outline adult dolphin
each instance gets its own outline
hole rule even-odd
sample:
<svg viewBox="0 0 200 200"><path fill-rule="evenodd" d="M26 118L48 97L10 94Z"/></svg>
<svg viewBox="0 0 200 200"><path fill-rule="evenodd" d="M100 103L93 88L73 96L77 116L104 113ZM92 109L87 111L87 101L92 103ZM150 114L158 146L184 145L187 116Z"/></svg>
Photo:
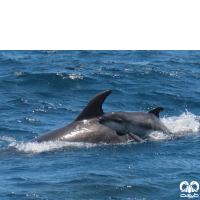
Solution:
<svg viewBox="0 0 200 200"><path fill-rule="evenodd" d="M161 131L169 135L170 131L164 124L163 124L159 118L159 112L163 110L165 110L161 107L157 107L147 113L141 112L126 112L120 111L107 113L100 117L99 122L100 123L114 130L120 135L128 134L129 135L137 141L139 142L143 140L140 138L145 138L149 136L149 134L153 131Z"/></svg>
<svg viewBox="0 0 200 200"><path fill-rule="evenodd" d="M33 142L54 141L56 140L72 142L77 142L100 143L121 143L126 142L130 140L134 140L130 136L126 134L124 135L119 135L116 131L105 126L99 123L99 117L101 117L104 113L102 107L102 105L107 96L111 93L111 90L107 90L97 95L91 99L82 111L75 120L71 123L63 127L53 131L40 136L39 137L32 140L30 141Z"/></svg>

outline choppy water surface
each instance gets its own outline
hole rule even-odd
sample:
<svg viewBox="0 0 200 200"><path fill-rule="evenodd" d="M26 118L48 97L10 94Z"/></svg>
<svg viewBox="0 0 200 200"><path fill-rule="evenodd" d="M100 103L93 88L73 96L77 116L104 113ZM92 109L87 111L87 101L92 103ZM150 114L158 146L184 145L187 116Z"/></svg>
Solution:
<svg viewBox="0 0 200 200"><path fill-rule="evenodd" d="M0 88L1 102L0 107L1 111L0 120L0 199L147 199L184 199L180 197L181 192L179 186L182 181L196 181L200 184L200 107L199 101L200 93L200 51L0 51ZM147 111L157 106L162 106L166 109L161 114L161 120L173 133L173 138L158 132L152 133L149 139L139 144L131 143L114 145L60 142L29 143L30 140L40 135L60 127L64 126L74 120L89 100L95 95L109 88L113 91L106 100L103 106L105 112L120 110L127 111Z"/></svg>

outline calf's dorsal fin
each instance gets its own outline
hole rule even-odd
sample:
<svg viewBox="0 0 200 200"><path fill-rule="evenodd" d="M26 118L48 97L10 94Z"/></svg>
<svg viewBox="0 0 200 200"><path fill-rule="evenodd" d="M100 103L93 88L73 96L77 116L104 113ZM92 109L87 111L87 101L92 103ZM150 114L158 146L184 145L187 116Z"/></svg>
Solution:
<svg viewBox="0 0 200 200"><path fill-rule="evenodd" d="M152 114L156 115L155 116L159 118L159 112L164 110L164 108L162 107L157 107L153 109L147 112Z"/></svg>
<svg viewBox="0 0 200 200"><path fill-rule="evenodd" d="M104 114L102 107L102 105L106 98L112 91L111 90L107 90L105 91L101 93L100 93L91 99L82 111L74 121L78 121L86 119L94 118L95 117L99 117Z"/></svg>

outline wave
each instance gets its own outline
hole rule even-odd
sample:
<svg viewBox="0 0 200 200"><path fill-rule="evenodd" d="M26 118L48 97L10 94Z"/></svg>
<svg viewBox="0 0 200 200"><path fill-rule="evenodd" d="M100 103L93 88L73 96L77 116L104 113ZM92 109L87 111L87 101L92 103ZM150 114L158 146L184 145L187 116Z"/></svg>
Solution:
<svg viewBox="0 0 200 200"><path fill-rule="evenodd" d="M22 85L26 84L30 85L31 84L35 84L38 82L42 83L42 82L46 83L46 82L50 84L50 83L62 81L73 80L79 80L90 81L92 82L93 80L94 79L87 76L83 73L80 72L82 71L64 69L59 72L54 72L54 70L53 70L50 72L41 72L29 72L19 71L15 71L11 73L7 74L7 76L2 79L2 82L6 84L6 83L10 83L15 82L17 81L18 85Z"/></svg>
<svg viewBox="0 0 200 200"><path fill-rule="evenodd" d="M16 71L14 73L17 77L19 79L22 81L36 81L34 80L41 81L50 81L48 82L54 81L58 81L68 79L68 80L83 79L85 78L83 74L79 73L74 73L76 72L70 73L65 73L67 72L61 73L63 72L57 73L52 72L48 73L44 73L46 72L40 73L32 73Z"/></svg>

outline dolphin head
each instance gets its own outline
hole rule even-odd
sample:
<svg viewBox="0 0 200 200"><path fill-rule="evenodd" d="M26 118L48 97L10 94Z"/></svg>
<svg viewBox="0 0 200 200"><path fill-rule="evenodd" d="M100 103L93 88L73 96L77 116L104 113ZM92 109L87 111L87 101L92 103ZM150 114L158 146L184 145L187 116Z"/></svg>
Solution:
<svg viewBox="0 0 200 200"><path fill-rule="evenodd" d="M99 118L99 123L108 127L109 128L110 128L116 131L121 133L125 133L127 132L124 120L122 119L118 113L119 112L111 112L106 114L105 114Z"/></svg>

